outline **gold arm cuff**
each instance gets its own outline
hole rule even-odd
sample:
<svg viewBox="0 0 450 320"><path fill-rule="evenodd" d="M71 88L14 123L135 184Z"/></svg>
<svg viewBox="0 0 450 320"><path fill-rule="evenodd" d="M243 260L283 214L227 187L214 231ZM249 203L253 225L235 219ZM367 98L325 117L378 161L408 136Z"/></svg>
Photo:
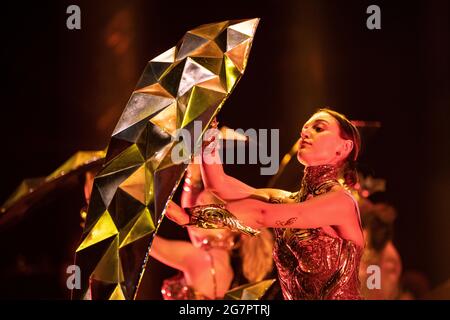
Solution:
<svg viewBox="0 0 450 320"><path fill-rule="evenodd" d="M187 225L208 229L214 229L227 228L233 231L238 231L245 234L253 236L257 235L261 232L250 227L244 225L230 212L226 208L224 204L211 204L209 205L205 205L197 206L190 208L185 208L186 213L188 213L190 217L190 223Z"/></svg>

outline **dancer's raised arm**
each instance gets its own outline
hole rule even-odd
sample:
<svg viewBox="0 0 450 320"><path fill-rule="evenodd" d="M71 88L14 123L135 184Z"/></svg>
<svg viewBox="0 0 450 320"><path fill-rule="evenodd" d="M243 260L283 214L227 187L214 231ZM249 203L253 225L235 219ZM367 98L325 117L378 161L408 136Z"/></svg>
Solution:
<svg viewBox="0 0 450 320"><path fill-rule="evenodd" d="M241 181L226 174L223 169L218 152L216 152L210 156L213 157L213 163L208 163L211 158L210 157L206 161L204 156L203 159L201 168L203 181L206 189L214 193L222 199L227 201L229 200L245 198L256 192L256 189L246 184Z"/></svg>
<svg viewBox="0 0 450 320"><path fill-rule="evenodd" d="M250 196L254 196L259 198L268 200L270 198L269 191L271 189L257 189L237 179L226 174L223 167L219 151L219 139L217 135L207 139L206 144L207 146L202 150L202 154L195 159L201 163L201 170L203 182L206 189L212 192L225 201L240 199L246 198Z"/></svg>

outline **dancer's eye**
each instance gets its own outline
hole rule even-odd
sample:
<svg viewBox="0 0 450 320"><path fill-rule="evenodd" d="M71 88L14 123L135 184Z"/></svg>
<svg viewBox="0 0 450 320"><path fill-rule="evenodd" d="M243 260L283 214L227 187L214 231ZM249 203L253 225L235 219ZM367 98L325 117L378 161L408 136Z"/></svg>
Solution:
<svg viewBox="0 0 450 320"><path fill-rule="evenodd" d="M320 132L323 131L323 128L319 126L315 126L314 128L316 132Z"/></svg>

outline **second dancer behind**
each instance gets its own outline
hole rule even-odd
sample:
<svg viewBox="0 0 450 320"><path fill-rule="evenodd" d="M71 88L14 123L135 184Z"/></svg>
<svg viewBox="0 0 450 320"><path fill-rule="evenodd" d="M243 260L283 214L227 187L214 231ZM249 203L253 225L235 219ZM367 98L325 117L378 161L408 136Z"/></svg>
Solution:
<svg viewBox="0 0 450 320"><path fill-rule="evenodd" d="M151 256L163 263L180 271L177 275L171 278L164 280L161 292L165 300L174 300L187 299L192 300L215 299L223 299L226 292L238 285L249 283L255 283L265 278L272 270L273 263L270 256L273 246L273 237L269 230L265 229L256 237L244 235L225 229L218 229L208 230L191 225L188 229L190 241L184 241L170 240L156 235L150 252ZM203 189L199 165L189 164L181 198L181 206L186 207L197 205L216 204L222 203L213 194ZM170 215L170 207L165 214Z"/></svg>

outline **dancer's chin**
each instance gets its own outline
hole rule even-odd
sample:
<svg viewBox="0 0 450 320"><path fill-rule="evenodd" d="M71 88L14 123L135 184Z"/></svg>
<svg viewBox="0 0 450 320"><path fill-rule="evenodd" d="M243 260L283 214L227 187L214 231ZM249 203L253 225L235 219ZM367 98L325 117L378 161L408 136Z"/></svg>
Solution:
<svg viewBox="0 0 450 320"><path fill-rule="evenodd" d="M301 154L299 151L297 154L297 159L300 164L305 166L309 165L306 163L308 163Z"/></svg>

